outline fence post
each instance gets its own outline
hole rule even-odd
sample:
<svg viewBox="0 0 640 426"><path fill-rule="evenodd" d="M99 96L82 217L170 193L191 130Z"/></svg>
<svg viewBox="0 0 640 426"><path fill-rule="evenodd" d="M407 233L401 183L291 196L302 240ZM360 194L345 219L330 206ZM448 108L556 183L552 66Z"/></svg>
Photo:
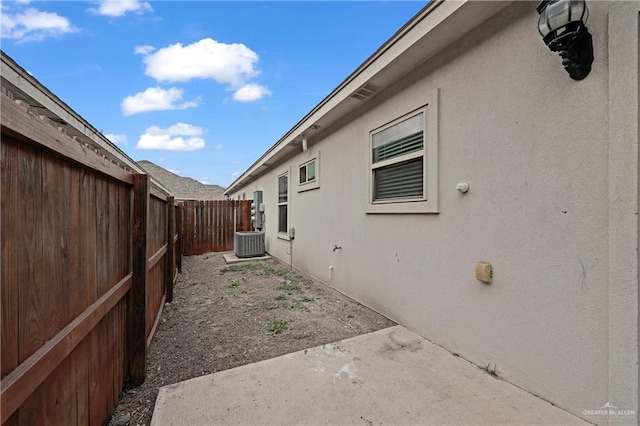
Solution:
<svg viewBox="0 0 640 426"><path fill-rule="evenodd" d="M133 283L131 291L129 315L130 321L128 329L129 345L129 378L132 385L137 386L143 383L146 378L147 346L146 341L146 292L148 269L147 241L148 229L147 225L149 213L149 176L145 174L135 174L133 190L133 228L132 232L133 244Z"/></svg>
<svg viewBox="0 0 640 426"><path fill-rule="evenodd" d="M173 290L175 271L175 243L174 239L175 233L175 215L174 196L167 197L168 211L168 226L167 231L168 237L168 241L166 257L165 276L166 302L173 302Z"/></svg>
<svg viewBox="0 0 640 426"><path fill-rule="evenodd" d="M184 203L179 203L178 208L177 214L178 236L178 255L177 264L178 272L181 273L182 271L183 244L184 224Z"/></svg>

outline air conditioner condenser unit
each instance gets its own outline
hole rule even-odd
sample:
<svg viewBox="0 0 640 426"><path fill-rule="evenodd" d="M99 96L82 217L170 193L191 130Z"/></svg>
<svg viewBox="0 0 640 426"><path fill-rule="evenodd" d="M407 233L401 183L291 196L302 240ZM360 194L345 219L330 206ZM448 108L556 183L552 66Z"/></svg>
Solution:
<svg viewBox="0 0 640 426"><path fill-rule="evenodd" d="M234 237L234 247L235 253L238 258L259 257L265 255L265 233L260 231L250 231L246 232L235 232Z"/></svg>

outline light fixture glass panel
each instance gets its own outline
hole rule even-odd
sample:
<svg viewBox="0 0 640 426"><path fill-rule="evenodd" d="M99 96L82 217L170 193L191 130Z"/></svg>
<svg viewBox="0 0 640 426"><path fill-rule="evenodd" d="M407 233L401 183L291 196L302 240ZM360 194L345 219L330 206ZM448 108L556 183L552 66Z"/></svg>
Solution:
<svg viewBox="0 0 640 426"><path fill-rule="evenodd" d="M571 3L571 14L570 18L571 22L581 21L586 23L588 16L588 10L586 4L583 0L572 0Z"/></svg>
<svg viewBox="0 0 640 426"><path fill-rule="evenodd" d="M543 15L546 15L547 19L547 23L550 29L550 30L554 31L566 25L569 21L569 17L571 2L567 0L561 0L554 3L549 4L546 9Z"/></svg>
<svg viewBox="0 0 640 426"><path fill-rule="evenodd" d="M547 13L542 11L542 15L538 19L538 31L540 31L540 36L544 37L551 32L551 28L547 25Z"/></svg>
<svg viewBox="0 0 640 426"><path fill-rule="evenodd" d="M543 11L539 18L539 30L540 34L544 37L551 31L547 24L546 19L546 13Z"/></svg>

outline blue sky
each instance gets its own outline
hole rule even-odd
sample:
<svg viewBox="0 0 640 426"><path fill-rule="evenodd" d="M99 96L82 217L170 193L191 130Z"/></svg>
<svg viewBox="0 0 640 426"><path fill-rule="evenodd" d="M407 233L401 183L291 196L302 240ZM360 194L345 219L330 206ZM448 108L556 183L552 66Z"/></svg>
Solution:
<svg viewBox="0 0 640 426"><path fill-rule="evenodd" d="M74 1L3 1L2 5L1 49L134 159L152 161L180 175L226 187L338 85L369 56L425 5L426 1L254 1L145 1L132 0Z"/></svg>

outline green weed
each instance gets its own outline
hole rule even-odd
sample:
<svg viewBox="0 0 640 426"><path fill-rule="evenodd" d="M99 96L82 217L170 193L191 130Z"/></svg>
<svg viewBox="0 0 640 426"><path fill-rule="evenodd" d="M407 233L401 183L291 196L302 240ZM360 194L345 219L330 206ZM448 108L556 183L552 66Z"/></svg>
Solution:
<svg viewBox="0 0 640 426"><path fill-rule="evenodd" d="M268 335L274 336L281 333L286 330L288 325L288 321L286 320L276 320L270 327L267 332Z"/></svg>
<svg viewBox="0 0 640 426"><path fill-rule="evenodd" d="M294 292L300 292L301 290L298 284L298 281L294 279L288 280L289 279L284 279L282 283L278 288L280 290L287 292L291 294Z"/></svg>
<svg viewBox="0 0 640 426"><path fill-rule="evenodd" d="M274 264L256 263L243 263L239 264L235 264L223 267L219 271L220 275L231 272L241 272L244 274L251 272L255 275L265 277L278 276L285 277L289 272L289 270L279 267Z"/></svg>
<svg viewBox="0 0 640 426"><path fill-rule="evenodd" d="M245 273L249 271L253 271L261 265L251 263L243 263L239 264L235 264L223 267L219 271L220 275L230 272L241 272Z"/></svg>
<svg viewBox="0 0 640 426"><path fill-rule="evenodd" d="M242 311L243 313L247 313L253 310L255 305L249 304L242 306Z"/></svg>
<svg viewBox="0 0 640 426"><path fill-rule="evenodd" d="M309 308L300 300L296 301L295 301L290 305L290 309L296 309L307 312L309 311Z"/></svg>
<svg viewBox="0 0 640 426"><path fill-rule="evenodd" d="M275 302L269 301L265 301L263 304L264 308L267 310L272 310L278 308L279 305Z"/></svg>
<svg viewBox="0 0 640 426"><path fill-rule="evenodd" d="M279 276L284 277L290 272L286 269L280 268L273 265L263 264L261 269L255 271L255 275L264 277Z"/></svg>

